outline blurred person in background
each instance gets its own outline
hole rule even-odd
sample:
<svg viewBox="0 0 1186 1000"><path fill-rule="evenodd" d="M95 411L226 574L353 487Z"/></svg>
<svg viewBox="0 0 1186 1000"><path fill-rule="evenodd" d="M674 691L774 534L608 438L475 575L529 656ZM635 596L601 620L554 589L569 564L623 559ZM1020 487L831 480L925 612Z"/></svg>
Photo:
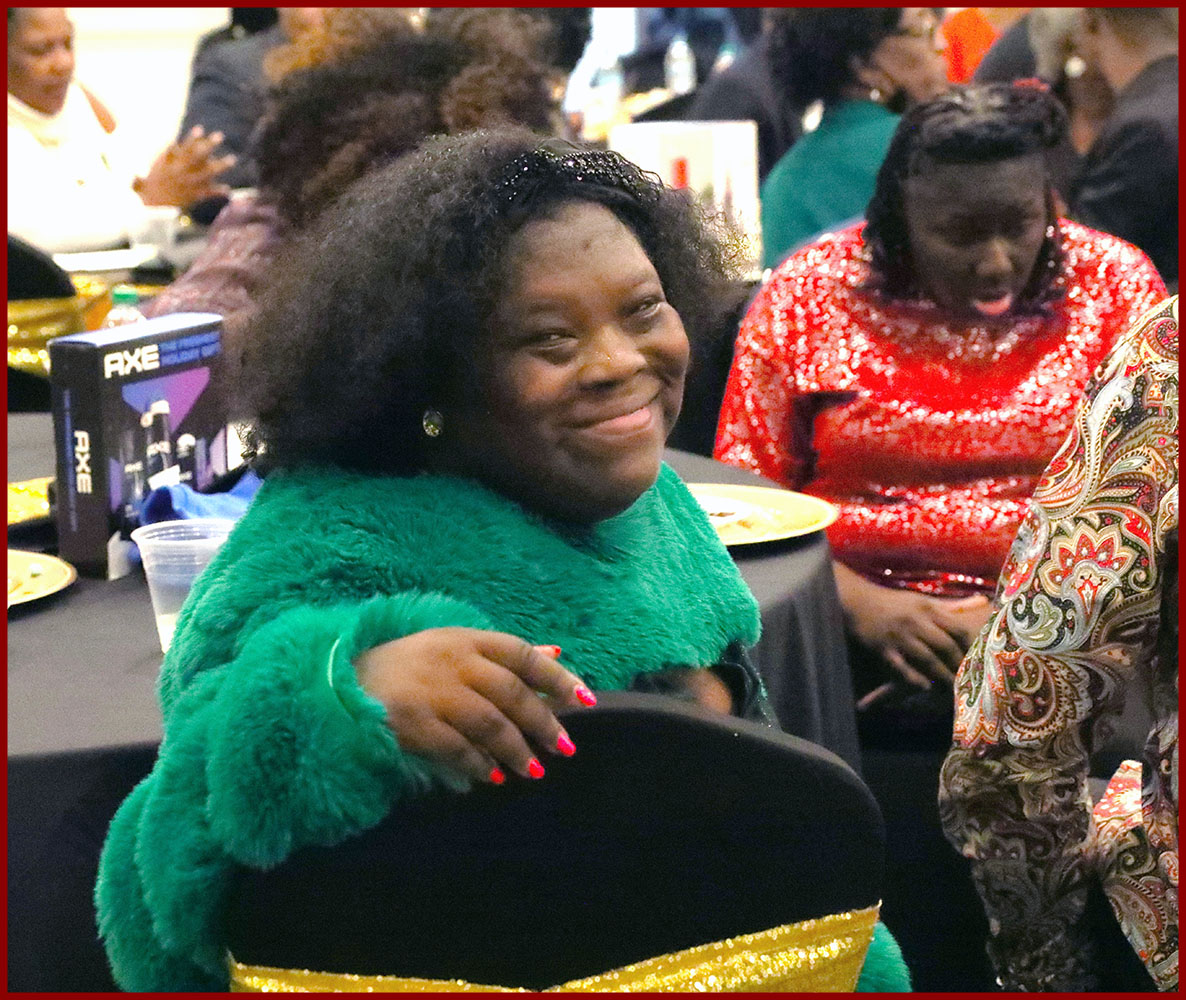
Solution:
<svg viewBox="0 0 1186 1000"><path fill-rule="evenodd" d="M195 49L184 111L178 135L183 136L196 126L208 133L219 132L222 136L219 153L235 155L236 162L221 178L231 189L251 187L256 183L256 168L248 149L250 136L262 113L267 83L264 71L264 59L275 48L318 28L322 19L322 8L269 8L273 13L272 23L261 30L237 34L221 29L217 37L202 38ZM191 207L190 213L197 221L209 223L227 200L223 196Z"/></svg>
<svg viewBox="0 0 1186 1000"><path fill-rule="evenodd" d="M785 89L776 83L770 56L771 32L770 11L762 9L762 30L728 65L713 72L698 90L686 115L688 121L754 121L757 127L759 184L764 181L769 172L800 135L802 111L796 108Z"/></svg>
<svg viewBox="0 0 1186 1000"><path fill-rule="evenodd" d="M993 616L969 652L957 675L954 738L941 774L940 809L946 835L971 864L990 922L989 951L1004 991L1176 990L1178 986L1178 626L1178 300L1174 296L1139 319L1093 376L1065 441L1041 479L1001 574ZM1093 788L1092 753L1132 699L1147 705L1149 729L1134 734L1144 760L1124 760L1101 792Z"/></svg>
<svg viewBox="0 0 1186 1000"><path fill-rule="evenodd" d="M234 157L216 155L221 136L196 127L165 149L142 177L121 160L115 120L109 111L74 78L74 29L64 8L8 8L8 231L48 252L106 249L127 245L128 234L139 227L146 206L183 206L229 190L219 178L234 162Z"/></svg>
<svg viewBox="0 0 1186 1000"><path fill-rule="evenodd" d="M695 62L695 81L700 82L708 78L721 51L727 48L736 53L743 41L742 27L749 28L751 19L744 12L739 20L735 8L691 7L636 7L638 19L638 42L634 51L621 59L625 94L649 91L666 85L664 62L669 46L676 37L683 36L690 46Z"/></svg>
<svg viewBox="0 0 1186 1000"><path fill-rule="evenodd" d="M1036 76L1048 83L1067 111L1069 123L1067 139L1052 155L1052 180L1060 200L1060 212L1066 214L1073 184L1082 164L1083 157L1099 135L1104 123L1114 108L1115 96L1108 82L1096 66L1089 65L1078 55L1076 43L1080 13L1078 8L1034 8L1026 18L1028 39L1034 56Z"/></svg>
<svg viewBox="0 0 1186 1000"><path fill-rule="evenodd" d="M558 83L566 84L568 78L582 57L592 35L592 8L570 7L538 7L534 8L513 8L519 12L534 17L547 26L547 35L544 43L546 61L554 67Z"/></svg>
<svg viewBox="0 0 1186 1000"><path fill-rule="evenodd" d="M195 56L209 45L235 40L240 40L268 29L277 24L279 18L278 9L273 7L248 7L246 8L229 8L230 18L227 24L202 35L195 46Z"/></svg>
<svg viewBox="0 0 1186 1000"><path fill-rule="evenodd" d="M1178 288L1178 8L1136 7L1132 8L1081 8L1078 49L1087 66L1099 71L1115 94L1115 105L1084 158L1073 185L1069 202L1069 215L1089 226L1115 234L1146 251L1172 291Z"/></svg>
<svg viewBox="0 0 1186 1000"><path fill-rule="evenodd" d="M973 80L975 72L994 44L1006 35L1030 8L976 7L972 8L953 8L944 16L939 30L943 41L943 53L949 81L956 84L968 83Z"/></svg>
<svg viewBox="0 0 1186 1000"><path fill-rule="evenodd" d="M149 317L183 311L210 311L223 315L232 363L241 340L241 328L254 311L276 253L353 179L406 153L429 135L460 132L484 125L516 122L545 133L557 126L559 101L553 87L555 68L544 59L550 34L536 16L508 9L464 8L431 13L420 28L396 10L342 8L326 11L325 35L338 41L328 48L321 36L307 35L322 63L305 65L311 54L296 51L286 61L293 66L273 87L253 145L260 178L257 192L234 197L212 225L206 247L188 271L143 308Z"/></svg>
<svg viewBox="0 0 1186 1000"><path fill-rule="evenodd" d="M999 35L972 72L971 82L978 83L1010 82L1035 76L1038 71L1029 33L1029 26L1033 8L1016 20Z"/></svg>
<svg viewBox="0 0 1186 1000"><path fill-rule="evenodd" d="M438 31L454 37L461 43L489 53L492 65L479 73L471 74L475 81L485 77L498 90L505 91L502 100L510 105L530 94L526 100L533 102L537 93L535 84L520 81L509 86L503 76L517 76L526 64L543 68L547 92L556 106L549 116L547 131L559 136L574 138L560 108L570 74L583 53L591 34L591 8L542 9L538 8L502 8L503 14L493 15L483 8L428 8L425 20ZM525 123L513 114L504 120ZM517 32L519 44L512 44L512 38Z"/></svg>
<svg viewBox="0 0 1186 1000"><path fill-rule="evenodd" d="M1069 124L1066 140L1050 152L1051 180L1058 198L1060 214L1066 214L1071 188L1084 156L1099 134L1104 122L1113 110L1115 98L1112 88L1096 66L1087 65L1077 52L1081 8L1032 8L1001 36L977 68L973 78L975 83L1010 82L1037 77L1048 84L1067 110Z"/></svg>
<svg viewBox="0 0 1186 1000"><path fill-rule="evenodd" d="M772 11L769 50L775 80L801 114L817 101L823 106L818 125L795 142L769 173L760 190L764 267L774 266L789 252L828 229L859 218L873 193L876 176L901 113L912 103L930 99L947 88L943 62L936 43L937 20L932 8L803 8Z"/></svg>
<svg viewBox="0 0 1186 1000"><path fill-rule="evenodd" d="M279 8L277 21L270 27L222 42L200 45L195 55L182 133L195 125L224 134L222 150L236 154L236 163L222 179L233 188L254 187L258 181L258 171L249 141L264 112L267 88L289 72L335 59L354 47L371 42L374 32L383 31L398 19L406 19L409 25L418 29L426 13L419 8ZM567 77L582 55L591 31L591 8L519 8L547 25L547 61L556 67L554 86L562 92ZM190 211L200 221L211 221L226 200L219 198ZM432 16L466 18L464 8L431 9Z"/></svg>
<svg viewBox="0 0 1186 1000"><path fill-rule="evenodd" d="M289 73L342 58L353 49L366 47L373 33L399 29L418 31L423 25L423 8L336 7L332 8L306 8L302 23L281 43L267 53L263 63L264 78L270 87Z"/></svg>
<svg viewBox="0 0 1186 1000"><path fill-rule="evenodd" d="M546 60L553 68L553 90L559 109L563 105L571 76L583 56L592 36L592 8L568 7L545 7L541 8L514 8L542 20L547 24ZM560 110L560 124L556 133L574 142L580 138L584 115L564 114Z"/></svg>

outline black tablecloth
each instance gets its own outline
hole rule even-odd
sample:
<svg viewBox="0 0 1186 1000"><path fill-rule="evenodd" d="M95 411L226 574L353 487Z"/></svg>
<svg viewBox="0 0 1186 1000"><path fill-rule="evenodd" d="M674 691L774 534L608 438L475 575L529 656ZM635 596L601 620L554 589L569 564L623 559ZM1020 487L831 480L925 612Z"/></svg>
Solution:
<svg viewBox="0 0 1186 1000"><path fill-rule="evenodd" d="M9 413L8 418L8 455L7 482L16 482L55 474L52 421L48 413L27 413L15 414Z"/></svg>
<svg viewBox="0 0 1186 1000"><path fill-rule="evenodd" d="M838 754L859 772L855 717L842 614L831 565L831 551L824 533L818 533L773 544L735 547L731 553L761 608L762 636L752 652L783 730L821 745ZM686 482L776 486L758 476L694 454L669 450L666 459Z"/></svg>
<svg viewBox="0 0 1186 1000"><path fill-rule="evenodd" d="M58 594L10 610L8 636L9 698L9 988L16 990L112 989L93 930L89 894L79 891L93 876L97 846L116 806L150 767L161 732L154 685L161 657L146 585L140 571L115 582L82 578ZM841 616L826 538L820 533L782 543L735 548L733 555L761 607L763 637L753 652L783 729L832 750L859 770L855 718ZM9 414L9 481L53 474L52 432L48 414ZM689 453L669 451L667 460L687 481L771 485L753 475ZM13 548L33 536L10 533Z"/></svg>

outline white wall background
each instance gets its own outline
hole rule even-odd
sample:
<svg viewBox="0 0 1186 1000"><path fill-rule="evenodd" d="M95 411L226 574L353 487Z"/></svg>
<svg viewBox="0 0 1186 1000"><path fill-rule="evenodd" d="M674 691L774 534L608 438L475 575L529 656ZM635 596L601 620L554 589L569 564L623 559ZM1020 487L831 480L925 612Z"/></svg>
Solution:
<svg viewBox="0 0 1186 1000"><path fill-rule="evenodd" d="M591 36L583 56L571 75L564 103L566 110L576 110L582 107L589 97L592 78L599 69L610 66L621 56L632 52L636 46L637 30L636 8L593 8L591 18Z"/></svg>
<svg viewBox="0 0 1186 1000"><path fill-rule="evenodd" d="M155 157L175 137L183 113L193 49L200 35L229 22L229 8L211 7L149 8L66 8L76 30L76 79L94 92L113 112L132 167L145 172Z"/></svg>

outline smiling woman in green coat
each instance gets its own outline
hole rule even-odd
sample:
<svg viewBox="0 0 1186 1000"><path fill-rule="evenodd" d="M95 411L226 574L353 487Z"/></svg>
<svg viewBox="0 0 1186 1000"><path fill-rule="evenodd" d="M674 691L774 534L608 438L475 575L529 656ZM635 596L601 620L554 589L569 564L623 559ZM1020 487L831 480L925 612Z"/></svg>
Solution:
<svg viewBox="0 0 1186 1000"><path fill-rule="evenodd" d="M165 735L154 770L122 804L107 834L96 891L100 928L116 980L128 990L224 990L229 977L221 914L236 868L274 866L305 845L334 845L374 826L410 796L434 783L460 790L475 782L503 783L509 773L544 781L549 755L575 752L553 709L592 703L597 689L658 688L721 711L762 719L766 696L745 652L760 632L757 605L702 510L661 456L680 407L691 331L701 328L712 288L727 277L723 253L685 195L666 189L622 158L510 130L439 139L356 182L289 251L255 322L243 368L262 488L182 609L159 682Z"/></svg>

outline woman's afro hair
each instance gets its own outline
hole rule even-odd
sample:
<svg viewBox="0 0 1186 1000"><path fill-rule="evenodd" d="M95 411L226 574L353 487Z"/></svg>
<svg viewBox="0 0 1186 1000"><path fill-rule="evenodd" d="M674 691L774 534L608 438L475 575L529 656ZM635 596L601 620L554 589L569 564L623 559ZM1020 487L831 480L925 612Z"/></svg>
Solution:
<svg viewBox="0 0 1186 1000"><path fill-rule="evenodd" d="M718 234L686 191L674 191L614 154L598 154L610 163L624 164L621 183L534 168L521 196L506 196L507 165L534 162L544 138L523 128L508 127L429 139L415 152L363 176L291 241L275 264L274 279L247 329L236 412L252 425L248 444L264 468L315 462L394 474L410 474L424 468L426 457L421 422L424 411L457 391L482 392L475 347L488 328L506 277L506 249L510 236L532 218L548 217L560 203L583 200L606 206L632 230L656 268L667 296L693 338L718 318L713 309L735 286L734 244Z"/></svg>
<svg viewBox="0 0 1186 1000"><path fill-rule="evenodd" d="M421 32L400 21L389 27L376 22L369 37L334 59L286 74L269 92L267 111L252 140L260 186L288 224L304 225L351 181L373 166L406 154L428 136L502 124L519 124L534 129L548 129L556 111L548 65L542 57L543 37L535 19L511 10L477 9L464 18L430 19Z"/></svg>

